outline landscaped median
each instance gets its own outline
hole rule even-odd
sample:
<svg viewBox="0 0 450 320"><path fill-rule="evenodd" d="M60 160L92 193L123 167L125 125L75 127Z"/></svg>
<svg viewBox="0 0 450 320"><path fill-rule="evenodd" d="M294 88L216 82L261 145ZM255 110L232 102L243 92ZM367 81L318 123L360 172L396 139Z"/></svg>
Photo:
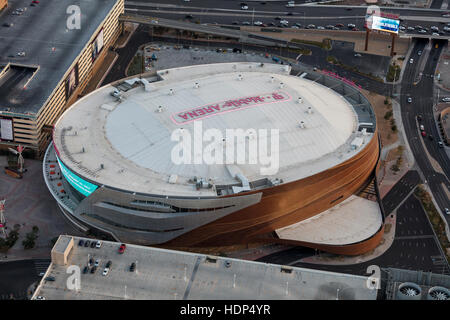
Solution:
<svg viewBox="0 0 450 320"><path fill-rule="evenodd" d="M426 212L434 230L443 249L447 259L450 263L450 243L447 237L445 227L446 229L446 224L438 212L435 206L429 193L424 189L423 185L419 185L414 192L415 196L420 200Z"/></svg>
<svg viewBox="0 0 450 320"><path fill-rule="evenodd" d="M322 42L309 40L295 39L291 39L291 42L296 43L311 45L317 46L325 50L331 50L332 46L332 40L327 38L328 39L323 39L323 41Z"/></svg>

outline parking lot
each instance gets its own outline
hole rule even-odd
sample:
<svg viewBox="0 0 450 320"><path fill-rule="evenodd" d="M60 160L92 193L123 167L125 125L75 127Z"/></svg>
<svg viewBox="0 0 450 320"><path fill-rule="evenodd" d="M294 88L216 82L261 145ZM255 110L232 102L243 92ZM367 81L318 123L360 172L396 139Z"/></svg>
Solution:
<svg viewBox="0 0 450 320"><path fill-rule="evenodd" d="M65 299L220 299L335 299L337 288L352 288L346 291L345 299L376 299L376 291L368 289L366 285L366 278L351 275L337 274L313 270L295 268L285 269L277 265L254 262L229 258L213 257L197 254L132 245L128 244L123 254L118 253L119 243L103 241L101 248L79 246L79 238L74 238L74 244L66 265L57 265L54 260L34 297L43 297L47 300ZM71 290L67 285L69 275L66 270L72 265L78 266L82 272L91 257L94 261L100 258L100 265L94 274L81 272L80 286L79 290ZM111 260L112 264L107 276L101 275L106 263ZM137 266L135 272L130 272L130 265L134 262ZM44 280L50 276L53 281Z"/></svg>

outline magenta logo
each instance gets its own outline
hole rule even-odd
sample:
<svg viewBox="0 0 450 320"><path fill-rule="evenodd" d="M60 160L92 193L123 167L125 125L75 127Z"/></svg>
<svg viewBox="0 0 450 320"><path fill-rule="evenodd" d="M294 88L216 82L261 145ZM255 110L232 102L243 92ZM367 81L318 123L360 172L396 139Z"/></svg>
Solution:
<svg viewBox="0 0 450 320"><path fill-rule="evenodd" d="M285 92L280 91L276 92L273 92L256 96L252 96L218 102L204 106L188 109L171 115L172 120L177 124L183 124L215 115L227 112L234 111L270 103L290 101L291 97Z"/></svg>

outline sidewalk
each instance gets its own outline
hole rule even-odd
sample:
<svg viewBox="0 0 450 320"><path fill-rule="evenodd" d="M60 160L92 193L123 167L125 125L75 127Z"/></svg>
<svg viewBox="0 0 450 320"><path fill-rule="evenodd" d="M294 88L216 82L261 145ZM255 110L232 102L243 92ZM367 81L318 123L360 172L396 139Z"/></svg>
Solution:
<svg viewBox="0 0 450 320"><path fill-rule="evenodd" d="M25 159L25 167L28 171L24 173L23 179L15 179L4 174L0 174L0 198L6 198L5 209L5 217L7 229L7 234L15 225L19 225L19 238L13 247L5 254L0 254L0 262L18 260L37 258L50 258L51 240L61 234L67 234L82 235L65 220L58 208L55 201L47 189L43 178L41 161ZM40 228L34 249L25 250L21 242L26 238L26 233L31 232L33 226ZM6 156L0 156L0 168L6 166Z"/></svg>

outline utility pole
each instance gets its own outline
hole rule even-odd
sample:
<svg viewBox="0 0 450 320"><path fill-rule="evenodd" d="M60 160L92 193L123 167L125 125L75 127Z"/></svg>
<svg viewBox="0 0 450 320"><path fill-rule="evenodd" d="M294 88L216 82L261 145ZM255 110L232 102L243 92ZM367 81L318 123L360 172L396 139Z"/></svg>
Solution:
<svg viewBox="0 0 450 320"><path fill-rule="evenodd" d="M4 200L0 200L0 229L4 237L6 238L5 223L4 211L4 207L6 200L7 199L2 199Z"/></svg>

